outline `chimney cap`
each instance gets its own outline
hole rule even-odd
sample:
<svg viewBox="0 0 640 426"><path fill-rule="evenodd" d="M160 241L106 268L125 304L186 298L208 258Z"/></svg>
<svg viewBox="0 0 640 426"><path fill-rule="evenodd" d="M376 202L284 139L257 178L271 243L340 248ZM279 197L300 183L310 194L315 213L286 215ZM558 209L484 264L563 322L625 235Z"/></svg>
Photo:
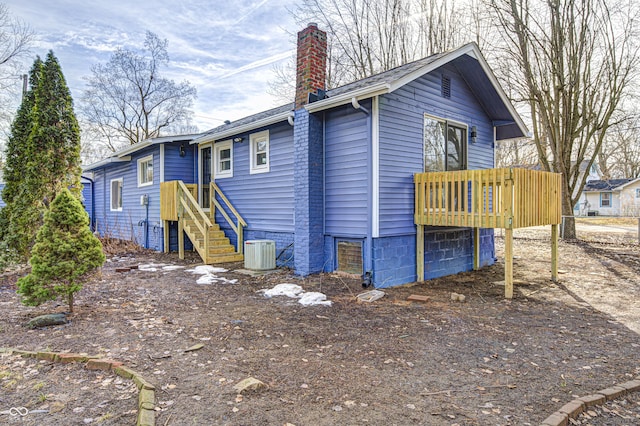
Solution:
<svg viewBox="0 0 640 426"><path fill-rule="evenodd" d="M308 28L313 27L317 28L318 26L319 25L315 22L312 22L308 23Z"/></svg>

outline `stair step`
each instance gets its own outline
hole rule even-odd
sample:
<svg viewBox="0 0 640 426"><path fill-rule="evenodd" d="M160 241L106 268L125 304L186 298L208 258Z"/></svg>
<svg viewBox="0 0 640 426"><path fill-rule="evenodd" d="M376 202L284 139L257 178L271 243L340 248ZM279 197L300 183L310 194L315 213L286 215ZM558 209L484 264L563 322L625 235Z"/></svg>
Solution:
<svg viewBox="0 0 640 426"><path fill-rule="evenodd" d="M208 256L206 263L209 264L224 263L242 261L244 258L243 254L239 253L231 252L233 253L228 253L220 254L212 256Z"/></svg>
<svg viewBox="0 0 640 426"><path fill-rule="evenodd" d="M194 221L190 219L185 219L184 222L185 227L187 226L191 226L195 228L196 226ZM219 224L213 223L211 229L219 232L220 228Z"/></svg>
<svg viewBox="0 0 640 426"><path fill-rule="evenodd" d="M231 245L223 245L221 246L217 246L209 247L208 255L213 255L231 253L235 253L235 247Z"/></svg>

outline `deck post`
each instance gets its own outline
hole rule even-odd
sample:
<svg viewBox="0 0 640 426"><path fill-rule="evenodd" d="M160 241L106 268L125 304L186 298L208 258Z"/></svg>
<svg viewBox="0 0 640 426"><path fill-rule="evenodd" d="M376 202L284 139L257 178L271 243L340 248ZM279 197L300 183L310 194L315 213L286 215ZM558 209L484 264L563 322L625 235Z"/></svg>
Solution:
<svg viewBox="0 0 640 426"><path fill-rule="evenodd" d="M475 270L479 270L480 268L480 228L476 227L472 229L474 233L473 239L474 243L473 265L473 269Z"/></svg>
<svg viewBox="0 0 640 426"><path fill-rule="evenodd" d="M416 273L417 277L416 280L417 282L424 281L424 225L416 225L417 230L416 241Z"/></svg>
<svg viewBox="0 0 640 426"><path fill-rule="evenodd" d="M505 297L509 299L513 297L513 228L506 228L505 231Z"/></svg>
<svg viewBox="0 0 640 426"><path fill-rule="evenodd" d="M558 224L551 224L551 245L552 243L551 252L551 267L552 281L557 282L558 278Z"/></svg>
<svg viewBox="0 0 640 426"><path fill-rule="evenodd" d="M178 232L178 250L180 259L184 259L184 209L181 202L182 196L182 190L178 184L178 188L176 192L177 208Z"/></svg>
<svg viewBox="0 0 640 426"><path fill-rule="evenodd" d="M164 253L168 253L170 249L169 240L169 223L171 223L167 220L163 220L163 224L164 248Z"/></svg>

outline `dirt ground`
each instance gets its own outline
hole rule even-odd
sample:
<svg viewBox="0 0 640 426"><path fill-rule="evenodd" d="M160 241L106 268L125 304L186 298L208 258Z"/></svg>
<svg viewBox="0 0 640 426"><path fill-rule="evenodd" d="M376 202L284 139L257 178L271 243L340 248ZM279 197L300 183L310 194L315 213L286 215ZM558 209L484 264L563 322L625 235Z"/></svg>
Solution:
<svg viewBox="0 0 640 426"><path fill-rule="evenodd" d="M560 242L560 283L550 282L550 245L548 228L515 231L514 299L504 300L502 245L501 231L496 231L497 264L492 267L414 285L385 289L386 296L374 303L356 303L355 296L363 291L360 280L327 273L301 279L284 270L254 278L236 271L242 264L224 265L229 271L215 274L217 282L197 285L200 276L188 271L198 262L195 257L181 262L176 255L141 252L111 256L100 277L88 283L76 298L76 308L67 325L30 330L23 325L37 315L65 311L66 305L51 302L36 308L21 306L15 292L15 281L20 272L0 275L0 347L85 353L113 358L142 373L156 387L157 425L536 425L570 400L640 376L640 247L633 233L611 233L605 238L587 238L581 242ZM57 364L0 354L0 412L19 405L35 411L22 418L0 413L0 424L41 425L135 425L137 401L136 389L130 382L104 372L85 370L81 364ZM582 415L577 424L590 425L640 424L640 398L634 395ZM307 290L325 293L333 306L304 306L285 296L268 298L258 291L283 283L295 283ZM263 381L268 387L239 395L232 387L249 376ZM430 297L426 303L406 301L412 293ZM115 267L141 265L136 271L116 272ZM466 296L465 302L451 301L452 291ZM202 343L201 350L184 351Z"/></svg>

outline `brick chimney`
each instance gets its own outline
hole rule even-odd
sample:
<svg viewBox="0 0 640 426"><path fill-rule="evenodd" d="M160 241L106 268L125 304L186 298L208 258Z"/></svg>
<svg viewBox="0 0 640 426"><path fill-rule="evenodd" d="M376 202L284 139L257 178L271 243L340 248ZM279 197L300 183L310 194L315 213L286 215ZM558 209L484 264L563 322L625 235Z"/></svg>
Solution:
<svg viewBox="0 0 640 426"><path fill-rule="evenodd" d="M308 103L308 93L316 93L317 89L325 90L327 50L327 40L326 33L318 28L316 23L309 23L307 27L298 33L297 50L296 87L295 110Z"/></svg>

